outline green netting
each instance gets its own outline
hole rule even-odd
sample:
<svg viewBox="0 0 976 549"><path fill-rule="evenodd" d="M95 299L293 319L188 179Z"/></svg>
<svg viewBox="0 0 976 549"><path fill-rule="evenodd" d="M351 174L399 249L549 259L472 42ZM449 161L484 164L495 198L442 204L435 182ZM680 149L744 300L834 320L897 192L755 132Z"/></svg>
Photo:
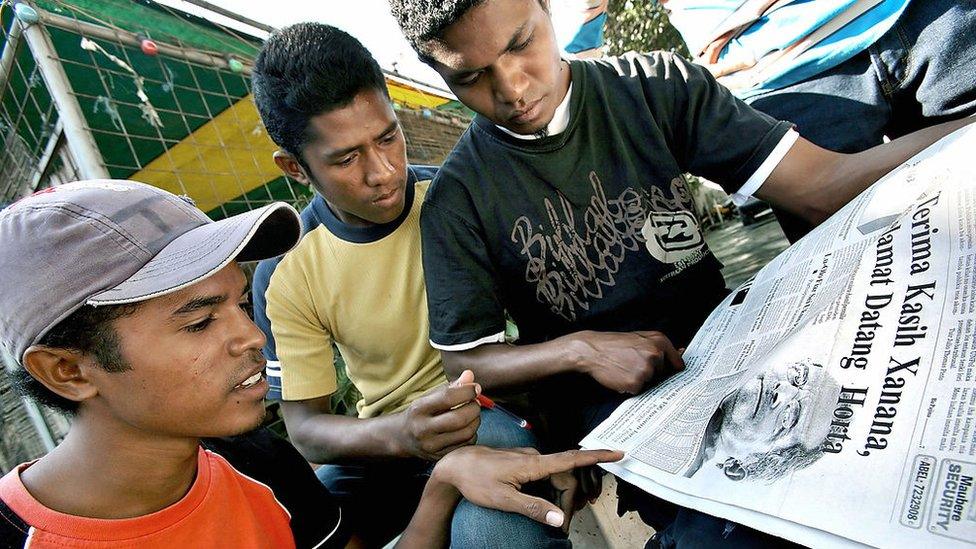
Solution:
<svg viewBox="0 0 976 549"><path fill-rule="evenodd" d="M256 55L260 47L260 40L244 35L232 34L205 19L165 7L146 0L72 0L68 2L48 0L37 0L37 6L53 13L77 18L83 21L120 28L133 33L141 33L159 41L180 43L190 48L233 54L249 59Z"/></svg>

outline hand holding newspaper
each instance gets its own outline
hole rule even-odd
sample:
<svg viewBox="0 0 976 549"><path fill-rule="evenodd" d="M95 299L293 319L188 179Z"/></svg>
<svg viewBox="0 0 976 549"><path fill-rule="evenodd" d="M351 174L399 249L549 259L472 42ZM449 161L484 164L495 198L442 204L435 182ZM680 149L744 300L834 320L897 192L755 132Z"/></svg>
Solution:
<svg viewBox="0 0 976 549"><path fill-rule="evenodd" d="M971 157L976 148L976 128L968 126L944 138L880 180L817 229L793 245L735 291L709 317L685 352L686 371L626 402L580 443L584 448L611 448L627 452L624 461L602 465L618 476L660 497L811 546L976 546L976 172Z"/></svg>

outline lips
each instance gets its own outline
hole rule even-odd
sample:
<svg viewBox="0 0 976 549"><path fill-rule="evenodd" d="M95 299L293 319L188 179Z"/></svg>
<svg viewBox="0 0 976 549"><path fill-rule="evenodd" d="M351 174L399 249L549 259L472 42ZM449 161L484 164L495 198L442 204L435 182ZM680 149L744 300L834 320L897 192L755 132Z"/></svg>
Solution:
<svg viewBox="0 0 976 549"><path fill-rule="evenodd" d="M540 98L527 106L525 109L513 113L508 119L512 124L523 125L529 123L538 117L541 105L542 99Z"/></svg>
<svg viewBox="0 0 976 549"><path fill-rule="evenodd" d="M399 188L396 188L385 194L381 195L373 200L373 203L380 203L391 200L399 192Z"/></svg>
<svg viewBox="0 0 976 549"><path fill-rule="evenodd" d="M262 358L260 361L256 361L259 365L258 367L250 372L250 375L242 381L233 387L234 390L238 390L250 388L258 383L263 379L263 375L266 364L266 360Z"/></svg>

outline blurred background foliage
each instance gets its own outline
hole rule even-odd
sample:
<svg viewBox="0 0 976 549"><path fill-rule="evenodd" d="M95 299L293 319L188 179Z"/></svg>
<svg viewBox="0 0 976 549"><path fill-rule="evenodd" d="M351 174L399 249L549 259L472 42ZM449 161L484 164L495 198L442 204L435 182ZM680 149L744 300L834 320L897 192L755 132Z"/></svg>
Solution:
<svg viewBox="0 0 976 549"><path fill-rule="evenodd" d="M619 55L629 51L642 51L661 50L674 52L688 58L688 51L679 33L670 23L666 11L656 0L609 0L607 11L607 22L604 30L606 47L608 55Z"/></svg>

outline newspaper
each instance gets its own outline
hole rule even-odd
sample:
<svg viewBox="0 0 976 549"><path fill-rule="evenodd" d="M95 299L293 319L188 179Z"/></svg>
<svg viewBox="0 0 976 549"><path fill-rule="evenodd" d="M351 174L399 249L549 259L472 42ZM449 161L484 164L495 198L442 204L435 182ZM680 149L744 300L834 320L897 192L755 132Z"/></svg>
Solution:
<svg viewBox="0 0 976 549"><path fill-rule="evenodd" d="M659 497L811 546L976 546L976 217L976 128L971 126L951 134L886 176L740 286L711 314L685 352L686 370L639 396L629 399L580 443L585 448L612 448L626 452L624 461L604 466L616 475Z"/></svg>

